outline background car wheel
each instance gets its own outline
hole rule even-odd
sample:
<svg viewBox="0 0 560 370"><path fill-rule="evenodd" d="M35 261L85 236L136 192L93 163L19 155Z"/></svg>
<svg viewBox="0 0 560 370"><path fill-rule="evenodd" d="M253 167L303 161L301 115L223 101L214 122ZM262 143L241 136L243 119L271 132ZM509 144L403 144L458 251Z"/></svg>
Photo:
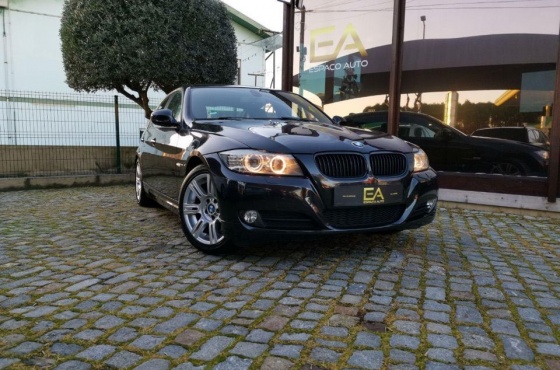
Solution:
<svg viewBox="0 0 560 370"><path fill-rule="evenodd" d="M520 164L512 162L499 162L497 163L492 163L491 174L499 174L513 176L523 176L526 172L524 167Z"/></svg>
<svg viewBox="0 0 560 370"><path fill-rule="evenodd" d="M137 159L136 163L135 186L136 198L137 202L140 206L147 207L153 206L156 203L150 198L149 198L144 189L141 170L139 161Z"/></svg>
<svg viewBox="0 0 560 370"><path fill-rule="evenodd" d="M187 238L194 247L208 254L218 254L231 251L233 246L223 229L223 225L220 216L220 204L212 177L208 169L204 165L199 165L188 174L181 192L179 206L182 228Z"/></svg>

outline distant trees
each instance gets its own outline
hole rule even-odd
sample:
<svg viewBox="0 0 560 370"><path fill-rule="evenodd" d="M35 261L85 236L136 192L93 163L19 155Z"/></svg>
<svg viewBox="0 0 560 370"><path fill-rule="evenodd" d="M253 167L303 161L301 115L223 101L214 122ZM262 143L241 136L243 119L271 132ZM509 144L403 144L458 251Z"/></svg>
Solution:
<svg viewBox="0 0 560 370"><path fill-rule="evenodd" d="M60 31L64 67L68 85L75 90L90 92L114 89L143 107L147 118L151 113L147 94L150 88L168 93L178 86L190 84L228 84L233 82L237 72L236 37L225 6L218 0L65 0Z"/></svg>

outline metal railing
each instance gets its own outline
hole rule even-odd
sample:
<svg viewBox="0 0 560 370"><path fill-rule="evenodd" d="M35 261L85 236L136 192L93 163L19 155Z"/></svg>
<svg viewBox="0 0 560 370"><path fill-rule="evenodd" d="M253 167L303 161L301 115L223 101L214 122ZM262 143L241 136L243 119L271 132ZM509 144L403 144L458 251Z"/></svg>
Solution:
<svg viewBox="0 0 560 370"><path fill-rule="evenodd" d="M133 171L135 150L138 144L141 130L145 125L144 111L137 105L122 97L109 95L8 91L0 91L0 177L28 177L45 176L128 173ZM154 104L160 102L155 98Z"/></svg>

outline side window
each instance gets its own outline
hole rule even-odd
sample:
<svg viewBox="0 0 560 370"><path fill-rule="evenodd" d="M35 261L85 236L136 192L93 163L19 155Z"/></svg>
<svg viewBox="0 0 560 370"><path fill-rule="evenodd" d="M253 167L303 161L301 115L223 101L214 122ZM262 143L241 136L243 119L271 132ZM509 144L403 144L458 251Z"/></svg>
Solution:
<svg viewBox="0 0 560 370"><path fill-rule="evenodd" d="M399 137L404 138L433 138L437 135L440 130L440 128L435 125L428 120L426 120L414 117L402 117L401 122L399 126Z"/></svg>
<svg viewBox="0 0 560 370"><path fill-rule="evenodd" d="M181 117L181 110L182 96L181 92L177 92L175 93L169 97L169 102L166 108L171 110L173 113L174 118L178 121L180 121Z"/></svg>

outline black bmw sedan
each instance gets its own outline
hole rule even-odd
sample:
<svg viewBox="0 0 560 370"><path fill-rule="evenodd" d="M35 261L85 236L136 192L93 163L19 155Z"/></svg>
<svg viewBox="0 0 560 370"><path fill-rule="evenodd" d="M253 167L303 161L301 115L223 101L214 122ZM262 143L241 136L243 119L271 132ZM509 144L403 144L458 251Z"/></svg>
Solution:
<svg viewBox="0 0 560 370"><path fill-rule="evenodd" d="M347 233L394 231L415 228L431 223L435 216L438 193L436 173L430 168L426 154L415 145L381 132L341 127L310 102L298 95L289 92L234 86L201 86L179 88L168 95L154 112L142 136L136 159L136 197L139 204L145 206L155 202L179 214L184 233L193 246L206 253L222 253L237 245L264 238Z"/></svg>

